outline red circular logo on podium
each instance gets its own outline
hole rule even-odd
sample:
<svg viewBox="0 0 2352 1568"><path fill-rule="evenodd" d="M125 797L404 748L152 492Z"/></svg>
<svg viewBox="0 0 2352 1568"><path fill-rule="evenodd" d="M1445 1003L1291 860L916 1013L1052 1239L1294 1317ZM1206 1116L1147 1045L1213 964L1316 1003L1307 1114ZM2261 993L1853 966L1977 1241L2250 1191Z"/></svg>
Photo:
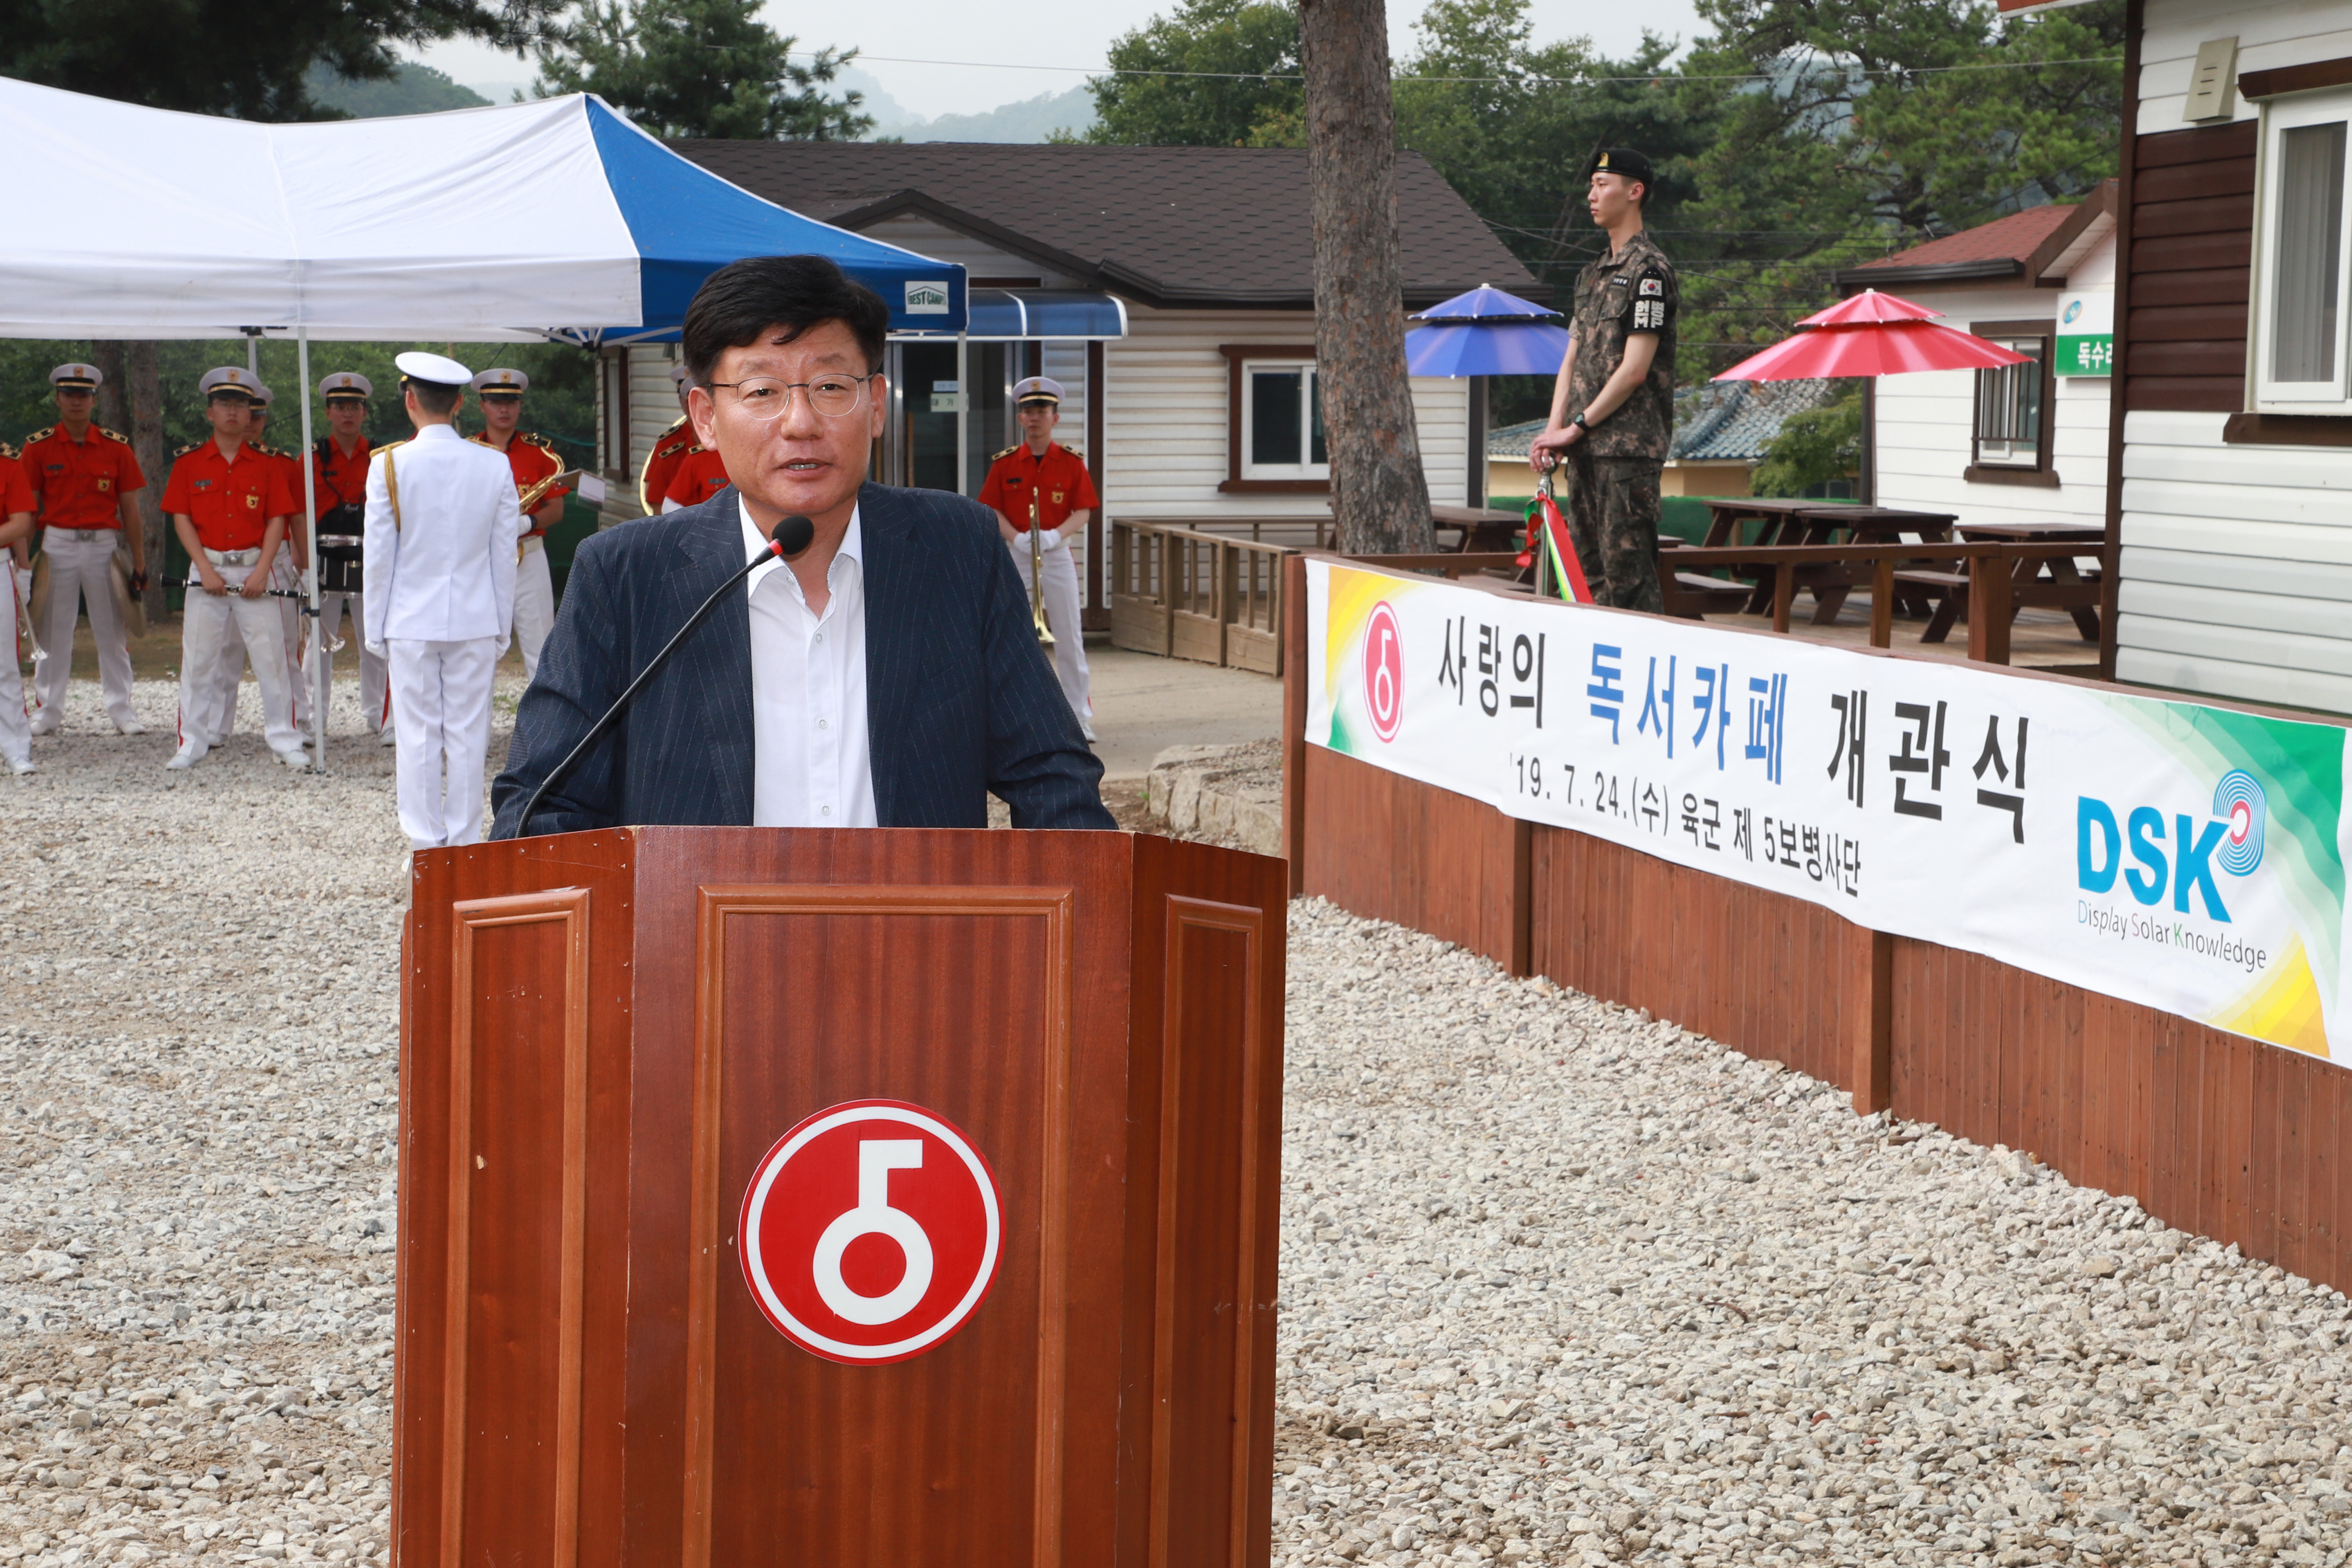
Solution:
<svg viewBox="0 0 2352 1568"><path fill-rule="evenodd" d="M1375 605L1367 626L1364 658L1365 700L1375 733L1383 742L1393 741L1401 726L1404 675L1401 626L1391 605L1384 600Z"/></svg>
<svg viewBox="0 0 2352 1568"><path fill-rule="evenodd" d="M786 1338L817 1356L849 1364L880 1364L921 1354L957 1332L989 1292L1001 1258L1002 1203L988 1163L958 1128L920 1107L884 1099L836 1104L808 1118L780 1138L758 1164L742 1202L737 1243L746 1281L762 1315Z"/></svg>

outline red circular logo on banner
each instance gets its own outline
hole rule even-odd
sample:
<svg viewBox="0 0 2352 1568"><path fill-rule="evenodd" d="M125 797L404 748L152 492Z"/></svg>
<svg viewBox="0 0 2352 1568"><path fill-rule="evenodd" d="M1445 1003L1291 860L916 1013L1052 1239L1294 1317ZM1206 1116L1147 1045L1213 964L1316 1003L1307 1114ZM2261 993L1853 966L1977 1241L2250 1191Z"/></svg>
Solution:
<svg viewBox="0 0 2352 1568"><path fill-rule="evenodd" d="M1401 626L1390 604L1383 600L1375 605L1367 626L1364 673L1366 703L1376 735L1384 742L1393 741L1401 726L1404 676Z"/></svg>
<svg viewBox="0 0 2352 1568"><path fill-rule="evenodd" d="M785 1337L815 1355L850 1364L879 1364L918 1356L953 1335L978 1308L992 1285L1001 1257L1002 1205L992 1171L961 1131L920 1106L870 1099L835 1105L809 1117L782 1136L760 1162L743 1198L737 1244L746 1281L762 1315Z"/></svg>

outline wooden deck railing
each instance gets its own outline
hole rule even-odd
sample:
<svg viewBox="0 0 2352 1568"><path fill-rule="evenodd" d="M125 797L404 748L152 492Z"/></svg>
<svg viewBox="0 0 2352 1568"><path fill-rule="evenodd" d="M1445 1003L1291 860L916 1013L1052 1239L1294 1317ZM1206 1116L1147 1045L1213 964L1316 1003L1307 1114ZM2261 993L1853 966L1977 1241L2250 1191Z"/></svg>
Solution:
<svg viewBox="0 0 2352 1568"><path fill-rule="evenodd" d="M1281 674L1282 558L1295 552L1284 545L1175 526L1113 521L1109 569L1113 644L1119 647L1276 675Z"/></svg>
<svg viewBox="0 0 2352 1568"><path fill-rule="evenodd" d="M1276 676L1282 675L1283 559L1320 538L1328 520L1303 519L1220 520L1217 530L1158 521L1149 522L1112 521L1108 575L1114 647L1166 657L1175 657ZM1475 571L1509 571L1516 558L1509 553L1442 554L1372 557L1387 569L1426 572L1455 578ZM1267 528L1310 535L1293 546L1255 537Z"/></svg>

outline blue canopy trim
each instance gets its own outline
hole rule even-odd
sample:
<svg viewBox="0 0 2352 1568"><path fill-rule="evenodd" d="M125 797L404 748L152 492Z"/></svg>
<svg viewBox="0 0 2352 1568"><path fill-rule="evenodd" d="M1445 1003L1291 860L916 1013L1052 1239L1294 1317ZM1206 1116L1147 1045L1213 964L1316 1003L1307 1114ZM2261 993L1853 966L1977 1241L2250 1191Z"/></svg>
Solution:
<svg viewBox="0 0 2352 1568"><path fill-rule="evenodd" d="M643 316L640 326L612 326L583 337L603 342L675 341L692 296L711 271L743 257L792 254L826 255L887 301L892 333L956 334L967 327L966 269L818 222L765 201L677 155L593 97L584 109L617 205L639 251Z"/></svg>
<svg viewBox="0 0 2352 1568"><path fill-rule="evenodd" d="M983 340L1097 340L1123 338L1127 332L1124 303L1109 294L1077 290L980 289L971 291L967 336Z"/></svg>

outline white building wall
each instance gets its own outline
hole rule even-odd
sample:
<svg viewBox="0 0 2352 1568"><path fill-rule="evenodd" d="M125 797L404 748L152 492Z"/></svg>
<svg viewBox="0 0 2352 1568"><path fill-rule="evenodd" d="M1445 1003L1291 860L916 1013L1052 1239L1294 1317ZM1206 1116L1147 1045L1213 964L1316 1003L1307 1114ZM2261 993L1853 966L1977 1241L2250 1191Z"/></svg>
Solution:
<svg viewBox="0 0 2352 1568"><path fill-rule="evenodd" d="M1882 506L1957 513L1961 526L2019 521L2075 521L2100 528L2105 521L2110 385L2108 377L2059 377L2053 406L2053 467L2060 481L2058 488L1970 482L1961 477L1973 461L1974 371L1890 374L1878 379L1876 389L1876 493ZM2052 319L2057 315L2061 290L2020 285L2014 288L1902 291L1903 297L1944 314L1946 323L1966 329L1973 322ZM2085 290L2114 288L2113 245L2102 245L2075 272L2069 285Z"/></svg>
<svg viewBox="0 0 2352 1568"><path fill-rule="evenodd" d="M2122 680L2262 702L2352 713L2352 449L2224 444L2223 413L2140 410L2126 416L2116 673ZM2345 0L2295 0L2251 6L2215 0L2148 0L2137 128L2143 135L2185 129L2181 115L2197 47L2206 39L2236 35L2240 72L2352 54L2352 4ZM2257 107L2237 99L2235 119L2255 119Z"/></svg>
<svg viewBox="0 0 2352 1568"><path fill-rule="evenodd" d="M1220 346L1231 344L1305 345L1314 342L1313 315L1305 311L1157 311L1129 302L1129 337L1108 345L1106 373L1106 508L1112 519L1312 518L1328 515L1328 495L1220 491L1228 471L1230 371ZM1412 378L1412 388L1423 455L1433 503L1463 505L1467 494L1468 382L1441 378Z"/></svg>
<svg viewBox="0 0 2352 1568"><path fill-rule="evenodd" d="M2352 55L2352 6L2342 0L2275 0L2269 4L2242 4L2228 0L2147 0L2143 43L2137 129L2143 134L2181 130L2190 124L2182 118L2199 46L2207 40L2235 36L2239 40L2237 65L2240 73ZM2235 120L2256 119L2258 107L2233 94Z"/></svg>
<svg viewBox="0 0 2352 1568"><path fill-rule="evenodd" d="M2116 674L2123 680L2265 702L2352 713L2352 453L2340 448L2223 444L2223 414L2137 410L2126 416Z"/></svg>

